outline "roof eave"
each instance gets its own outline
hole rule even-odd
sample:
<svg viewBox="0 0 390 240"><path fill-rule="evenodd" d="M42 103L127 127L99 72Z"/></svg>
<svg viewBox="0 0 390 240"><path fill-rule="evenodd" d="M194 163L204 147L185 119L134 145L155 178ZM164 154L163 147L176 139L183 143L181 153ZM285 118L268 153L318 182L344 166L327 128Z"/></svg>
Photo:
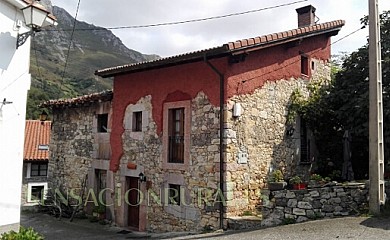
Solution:
<svg viewBox="0 0 390 240"><path fill-rule="evenodd" d="M237 55L250 52L259 50L264 48L268 48L277 45L279 45L295 41L320 35L325 34L329 34L329 36L336 36L341 29L342 27L341 25L340 27L331 29L322 30L315 32L310 33L297 36L293 36L288 38L278 39L276 40L263 43L259 43L259 44L240 48L231 50L232 54L233 55Z"/></svg>
<svg viewBox="0 0 390 240"><path fill-rule="evenodd" d="M95 74L104 78L149 70L162 68L194 62L203 61L206 54L208 59L224 57L231 55L236 55L274 46L302 39L324 34L328 34L329 37L337 34L344 25L344 20L338 20L320 25L322 26L317 25L298 29L301 33L288 37L284 37L269 41L261 42L257 44L252 44L242 47L240 42L237 48L235 43L224 44L223 46L211 49L165 58L158 60L135 64L118 66L116 67L103 69L95 71ZM276 33L272 35L287 34L287 32ZM314 31L310 29L314 27Z"/></svg>
<svg viewBox="0 0 390 240"><path fill-rule="evenodd" d="M223 46L216 48L208 50L196 52L188 54L184 54L181 56L169 58L164 58L160 60L152 61L140 64L130 65L126 65L120 66L114 69L110 69L108 70L104 69L95 71L95 75L105 78L131 73L139 72L143 71L168 67L190 63L194 62L203 61L205 56L207 56L207 59L211 59L218 58L226 56L230 54L230 50L224 44Z"/></svg>

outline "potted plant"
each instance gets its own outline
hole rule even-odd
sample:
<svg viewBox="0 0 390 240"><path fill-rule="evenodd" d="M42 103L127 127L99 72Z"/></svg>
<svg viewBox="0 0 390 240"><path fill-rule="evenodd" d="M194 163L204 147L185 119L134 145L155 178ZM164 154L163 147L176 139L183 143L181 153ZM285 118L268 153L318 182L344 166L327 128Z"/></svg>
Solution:
<svg viewBox="0 0 390 240"><path fill-rule="evenodd" d="M289 182L293 187L294 190L299 190L306 189L306 184L304 183L303 182L300 176L292 176L294 177L290 178Z"/></svg>
<svg viewBox="0 0 390 240"><path fill-rule="evenodd" d="M284 181L284 177L283 174L281 170L276 170L272 172L271 171L270 177L268 182L268 186L269 190L280 190L284 189L287 185L288 184Z"/></svg>
<svg viewBox="0 0 390 240"><path fill-rule="evenodd" d="M102 204L99 204L93 208L93 216L100 220L105 219L106 207L106 206Z"/></svg>
<svg viewBox="0 0 390 240"><path fill-rule="evenodd" d="M312 175L311 173L309 184L310 182L310 186L317 187L323 183L323 181L324 181L322 176L318 174L314 173Z"/></svg>

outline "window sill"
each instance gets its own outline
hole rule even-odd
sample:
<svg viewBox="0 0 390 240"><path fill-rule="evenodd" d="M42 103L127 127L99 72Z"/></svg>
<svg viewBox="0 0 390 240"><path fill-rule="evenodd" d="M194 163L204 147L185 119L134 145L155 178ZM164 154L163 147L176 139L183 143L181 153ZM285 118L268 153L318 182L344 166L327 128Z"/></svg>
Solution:
<svg viewBox="0 0 390 240"><path fill-rule="evenodd" d="M185 163L187 162L181 163L174 163L164 162L162 167L163 169L178 170L187 170L188 168L188 164Z"/></svg>

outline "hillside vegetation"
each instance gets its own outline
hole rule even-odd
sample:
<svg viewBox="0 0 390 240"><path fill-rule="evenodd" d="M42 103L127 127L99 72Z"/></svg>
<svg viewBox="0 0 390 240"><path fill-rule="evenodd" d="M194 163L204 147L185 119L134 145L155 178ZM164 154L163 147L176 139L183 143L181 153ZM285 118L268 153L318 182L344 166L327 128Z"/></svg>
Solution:
<svg viewBox="0 0 390 240"><path fill-rule="evenodd" d="M41 110L37 106L43 101L51 99L68 98L101 91L112 88L112 79L105 79L95 76L94 73L97 69L157 59L158 55L146 55L127 48L118 37L116 37L111 31L84 22L76 21L75 29L71 43L70 42L74 20L72 16L63 9L55 6L53 6L52 10L58 21L58 26L43 30L35 35L32 41L30 65L30 70L32 77L32 83L28 98L27 109L27 119L37 119ZM68 53L69 48L69 55L67 61L66 60ZM64 71L66 64L66 71Z"/></svg>

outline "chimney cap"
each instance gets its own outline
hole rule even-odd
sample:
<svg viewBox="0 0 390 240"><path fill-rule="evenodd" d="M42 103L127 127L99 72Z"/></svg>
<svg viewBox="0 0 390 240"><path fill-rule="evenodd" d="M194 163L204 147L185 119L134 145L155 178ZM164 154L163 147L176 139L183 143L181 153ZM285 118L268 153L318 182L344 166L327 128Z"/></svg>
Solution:
<svg viewBox="0 0 390 240"><path fill-rule="evenodd" d="M306 12L312 11L313 13L317 10L316 9L315 7L311 5L309 5L296 9L296 12L299 14L308 13Z"/></svg>

